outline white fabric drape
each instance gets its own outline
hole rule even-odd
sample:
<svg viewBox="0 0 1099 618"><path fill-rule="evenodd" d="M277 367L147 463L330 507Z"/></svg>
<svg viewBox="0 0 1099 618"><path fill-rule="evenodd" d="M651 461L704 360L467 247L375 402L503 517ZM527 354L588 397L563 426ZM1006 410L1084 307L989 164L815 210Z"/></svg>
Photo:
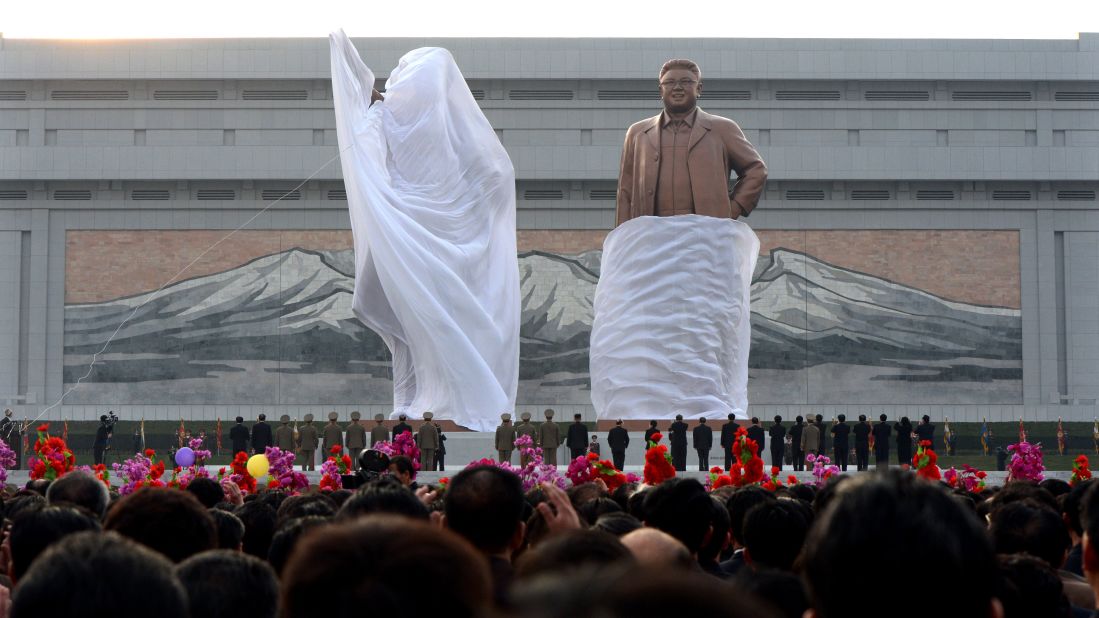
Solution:
<svg viewBox="0 0 1099 618"><path fill-rule="evenodd" d="M497 426L499 414L514 409L518 379L520 297L516 253L514 169L503 147L474 100L450 53L442 48L419 48L403 56L387 81L384 101L369 105L375 77L343 31L330 35L332 79L339 145L354 238L356 275L353 309L358 319L380 335L393 353L394 416L403 412L416 419L426 410L470 428L487 432Z"/></svg>
<svg viewBox="0 0 1099 618"><path fill-rule="evenodd" d="M626 222L608 235L604 244L600 278L595 295L590 360L593 405L599 419L671 419L678 413L690 418L724 419L731 413L747 418L748 358L751 338L750 317L750 288L760 243L750 227L739 221L694 215L667 217L641 217Z"/></svg>

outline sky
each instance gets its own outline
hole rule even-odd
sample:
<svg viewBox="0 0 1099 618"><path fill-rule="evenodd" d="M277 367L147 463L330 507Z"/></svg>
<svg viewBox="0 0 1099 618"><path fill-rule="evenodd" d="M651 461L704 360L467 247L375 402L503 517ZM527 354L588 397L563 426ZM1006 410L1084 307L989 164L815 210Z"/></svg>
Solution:
<svg viewBox="0 0 1099 618"><path fill-rule="evenodd" d="M354 37L383 36L410 37L436 36L505 37L668 37L1076 39L1079 32L1099 32L1099 0L923 0L903 3L896 0L696 0L672 3L649 0L403 0L350 1L324 0L192 0L180 3L153 2L149 0L0 0L0 30L5 38L72 38L87 39L156 38L321 37L340 27Z"/></svg>

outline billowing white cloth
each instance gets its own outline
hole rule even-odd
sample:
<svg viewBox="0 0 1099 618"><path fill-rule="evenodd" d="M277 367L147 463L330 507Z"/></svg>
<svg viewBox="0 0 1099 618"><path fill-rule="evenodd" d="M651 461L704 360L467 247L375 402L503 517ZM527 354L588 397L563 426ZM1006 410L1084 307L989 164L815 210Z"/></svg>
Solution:
<svg viewBox="0 0 1099 618"><path fill-rule="evenodd" d="M641 217L628 221L609 234L604 244L600 277L596 291L590 349L590 368L593 404L599 419L672 419L677 413L689 418L724 419L731 413L746 419L748 367L750 340L750 285L759 250L759 240L749 226L739 221L694 215L667 217Z"/></svg>
<svg viewBox="0 0 1099 618"><path fill-rule="evenodd" d="M516 253L514 167L475 101L450 53L442 48L419 48L403 56L387 81L384 101L369 105L375 77L342 30L330 36L333 92L342 165L354 237L356 274L353 308L358 319L380 335L393 353L394 416L403 412L416 419L429 409L438 417L481 431L494 429L502 412L514 410L518 379L520 299Z"/></svg>

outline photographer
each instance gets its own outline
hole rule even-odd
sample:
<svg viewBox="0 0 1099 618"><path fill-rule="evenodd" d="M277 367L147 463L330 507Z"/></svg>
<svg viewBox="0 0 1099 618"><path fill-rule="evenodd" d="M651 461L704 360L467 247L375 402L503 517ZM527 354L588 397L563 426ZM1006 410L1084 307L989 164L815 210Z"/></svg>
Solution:
<svg viewBox="0 0 1099 618"><path fill-rule="evenodd" d="M110 450L110 442L113 435L113 428L115 423L118 419L112 410L108 415L103 415L100 417L101 425L97 429L95 439L93 446L94 464L103 464L105 451Z"/></svg>

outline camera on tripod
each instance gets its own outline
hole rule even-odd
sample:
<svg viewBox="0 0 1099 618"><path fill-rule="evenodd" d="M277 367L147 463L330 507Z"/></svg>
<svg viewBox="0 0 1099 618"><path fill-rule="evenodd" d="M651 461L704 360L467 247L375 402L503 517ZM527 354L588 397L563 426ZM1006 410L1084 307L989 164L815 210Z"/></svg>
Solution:
<svg viewBox="0 0 1099 618"><path fill-rule="evenodd" d="M388 471L390 460L386 454L373 449L367 449L362 451L359 457L360 470L354 474L342 475L342 481L343 487L352 490L356 489L367 483L377 480Z"/></svg>
<svg viewBox="0 0 1099 618"><path fill-rule="evenodd" d="M117 415L113 411L109 411L107 415L101 418L101 422L107 427L108 431L113 430L114 425L119 419Z"/></svg>

